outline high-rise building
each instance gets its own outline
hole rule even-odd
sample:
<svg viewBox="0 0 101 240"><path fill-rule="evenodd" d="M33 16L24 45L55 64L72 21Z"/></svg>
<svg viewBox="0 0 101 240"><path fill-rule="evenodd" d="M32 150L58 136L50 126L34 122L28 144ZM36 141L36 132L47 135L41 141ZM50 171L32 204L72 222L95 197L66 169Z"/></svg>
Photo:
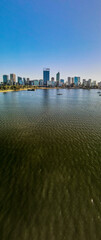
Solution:
<svg viewBox="0 0 101 240"><path fill-rule="evenodd" d="M74 84L74 78L72 76L72 84Z"/></svg>
<svg viewBox="0 0 101 240"><path fill-rule="evenodd" d="M57 86L59 86L60 80L60 73L59 71L56 75L56 78Z"/></svg>
<svg viewBox="0 0 101 240"><path fill-rule="evenodd" d="M30 80L29 83L29 85L33 86L34 84L34 80Z"/></svg>
<svg viewBox="0 0 101 240"><path fill-rule="evenodd" d="M40 79L39 82L39 86L43 86L43 79Z"/></svg>
<svg viewBox="0 0 101 240"><path fill-rule="evenodd" d="M23 85L22 77L19 77L18 75L17 80L18 78L18 83L19 85Z"/></svg>
<svg viewBox="0 0 101 240"><path fill-rule="evenodd" d="M78 85L80 85L80 77L78 77Z"/></svg>
<svg viewBox="0 0 101 240"><path fill-rule="evenodd" d="M54 82L55 81L54 77L51 77L51 81Z"/></svg>
<svg viewBox="0 0 101 240"><path fill-rule="evenodd" d="M6 84L4 85L8 84L9 80L9 76L7 75L3 75L3 84Z"/></svg>
<svg viewBox="0 0 101 240"><path fill-rule="evenodd" d="M44 70L43 68L43 82L46 87L47 85L47 81L50 81L50 69L49 68L45 68Z"/></svg>
<svg viewBox="0 0 101 240"><path fill-rule="evenodd" d="M60 82L63 86L64 82L64 79L60 79Z"/></svg>
<svg viewBox="0 0 101 240"><path fill-rule="evenodd" d="M23 81L23 85L26 85L27 81L27 80L24 76Z"/></svg>
<svg viewBox="0 0 101 240"><path fill-rule="evenodd" d="M47 81L47 85L48 87L52 87L52 81Z"/></svg>
<svg viewBox="0 0 101 240"><path fill-rule="evenodd" d="M98 83L98 88L101 88L101 81L99 82Z"/></svg>
<svg viewBox="0 0 101 240"><path fill-rule="evenodd" d="M74 82L75 86L79 86L80 84L80 77L74 77Z"/></svg>
<svg viewBox="0 0 101 240"><path fill-rule="evenodd" d="M70 77L68 77L68 85L69 87L72 83L72 78Z"/></svg>
<svg viewBox="0 0 101 240"><path fill-rule="evenodd" d="M30 78L26 78L28 79L26 81L27 85L29 85Z"/></svg>
<svg viewBox="0 0 101 240"><path fill-rule="evenodd" d="M91 87L91 81L93 80L89 79L87 82L87 87Z"/></svg>
<svg viewBox="0 0 101 240"><path fill-rule="evenodd" d="M86 79L83 79L83 83L82 83L85 88L87 86L87 82Z"/></svg>
<svg viewBox="0 0 101 240"><path fill-rule="evenodd" d="M33 80L34 84L34 86L39 86L39 80Z"/></svg>
<svg viewBox="0 0 101 240"><path fill-rule="evenodd" d="M10 74L10 83L11 85L15 85L16 83L16 75L14 74Z"/></svg>
<svg viewBox="0 0 101 240"><path fill-rule="evenodd" d="M96 87L96 81L94 80L91 84L92 87Z"/></svg>

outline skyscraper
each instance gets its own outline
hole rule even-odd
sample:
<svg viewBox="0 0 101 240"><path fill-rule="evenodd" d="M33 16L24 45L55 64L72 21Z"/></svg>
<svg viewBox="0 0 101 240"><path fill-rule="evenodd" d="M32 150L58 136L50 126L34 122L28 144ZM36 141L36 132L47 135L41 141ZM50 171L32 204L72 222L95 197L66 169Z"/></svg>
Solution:
<svg viewBox="0 0 101 240"><path fill-rule="evenodd" d="M18 75L18 83L19 85L23 85L22 77L19 77Z"/></svg>
<svg viewBox="0 0 101 240"><path fill-rule="evenodd" d="M72 76L72 84L74 84L74 78Z"/></svg>
<svg viewBox="0 0 101 240"><path fill-rule="evenodd" d="M51 81L54 82L55 81L54 77L51 77Z"/></svg>
<svg viewBox="0 0 101 240"><path fill-rule="evenodd" d="M7 84L9 80L9 76L7 75L3 75L3 84Z"/></svg>
<svg viewBox="0 0 101 240"><path fill-rule="evenodd" d="M44 70L43 68L43 82L46 87L47 85L47 81L50 81L50 69L49 68L45 68Z"/></svg>
<svg viewBox="0 0 101 240"><path fill-rule="evenodd" d="M14 74L10 74L10 83L11 85L15 85L16 81L16 75Z"/></svg>
<svg viewBox="0 0 101 240"><path fill-rule="evenodd" d="M60 79L60 83L64 84L64 79Z"/></svg>
<svg viewBox="0 0 101 240"><path fill-rule="evenodd" d="M27 80L24 76L23 81L23 85L26 85Z"/></svg>
<svg viewBox="0 0 101 240"><path fill-rule="evenodd" d="M74 77L74 82L75 86L79 86L80 84L80 77Z"/></svg>
<svg viewBox="0 0 101 240"><path fill-rule="evenodd" d="M43 86L43 79L40 79L39 82L39 86Z"/></svg>
<svg viewBox="0 0 101 240"><path fill-rule="evenodd" d="M91 81L93 80L89 79L87 82L87 86L88 88L91 87Z"/></svg>
<svg viewBox="0 0 101 240"><path fill-rule="evenodd" d="M60 80L60 73L59 71L56 75L56 78L57 86L59 86Z"/></svg>
<svg viewBox="0 0 101 240"><path fill-rule="evenodd" d="M29 85L30 78L27 78L27 85Z"/></svg>
<svg viewBox="0 0 101 240"><path fill-rule="evenodd" d="M70 86L72 83L72 78L70 77L68 77L68 85Z"/></svg>

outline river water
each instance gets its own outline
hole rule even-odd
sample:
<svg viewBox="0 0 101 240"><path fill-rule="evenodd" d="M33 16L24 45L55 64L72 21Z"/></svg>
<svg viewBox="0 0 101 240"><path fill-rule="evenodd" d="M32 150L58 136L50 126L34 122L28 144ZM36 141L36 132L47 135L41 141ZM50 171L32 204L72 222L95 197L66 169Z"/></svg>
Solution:
<svg viewBox="0 0 101 240"><path fill-rule="evenodd" d="M0 239L3 240L101 240L101 98L96 90L79 90L74 89L69 90L65 89L59 90L52 89L48 90L40 90L34 92L22 91L18 92L0 93ZM56 95L61 92L63 95Z"/></svg>

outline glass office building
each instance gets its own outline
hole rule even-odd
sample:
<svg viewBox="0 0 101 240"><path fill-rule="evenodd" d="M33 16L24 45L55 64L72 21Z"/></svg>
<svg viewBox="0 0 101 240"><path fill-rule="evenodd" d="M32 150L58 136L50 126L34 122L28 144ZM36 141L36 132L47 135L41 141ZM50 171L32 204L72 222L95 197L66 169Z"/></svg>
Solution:
<svg viewBox="0 0 101 240"><path fill-rule="evenodd" d="M59 71L56 75L56 78L57 86L59 86L60 80L60 73Z"/></svg>
<svg viewBox="0 0 101 240"><path fill-rule="evenodd" d="M64 84L64 79L60 79L60 83Z"/></svg>
<svg viewBox="0 0 101 240"><path fill-rule="evenodd" d="M50 69L49 68L45 68L44 70L43 68L43 82L46 87L47 85L47 81L50 81Z"/></svg>
<svg viewBox="0 0 101 240"><path fill-rule="evenodd" d="M7 75L3 75L3 84L8 84L9 80L9 76Z"/></svg>
<svg viewBox="0 0 101 240"><path fill-rule="evenodd" d="M19 85L23 85L22 77L19 77L18 75L18 83Z"/></svg>
<svg viewBox="0 0 101 240"><path fill-rule="evenodd" d="M10 74L10 84L12 85L16 84L16 75L14 74Z"/></svg>
<svg viewBox="0 0 101 240"><path fill-rule="evenodd" d="M80 84L80 77L74 77L74 82L75 86L79 86Z"/></svg>
<svg viewBox="0 0 101 240"><path fill-rule="evenodd" d="M33 80L34 86L39 86L39 80Z"/></svg>

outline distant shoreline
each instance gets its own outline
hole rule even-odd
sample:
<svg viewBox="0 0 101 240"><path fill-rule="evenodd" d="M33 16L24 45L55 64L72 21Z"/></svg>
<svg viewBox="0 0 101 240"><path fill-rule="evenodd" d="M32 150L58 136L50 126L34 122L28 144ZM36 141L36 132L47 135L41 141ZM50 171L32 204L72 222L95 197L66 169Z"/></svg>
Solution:
<svg viewBox="0 0 101 240"><path fill-rule="evenodd" d="M46 90L49 89L47 90L52 89L59 89L60 90L64 89L71 90L69 89L74 89L78 90L76 89L90 90L94 89L95 90L101 90L101 89L95 88L62 88L54 87L56 88L48 87L36 87L38 88L30 87L32 88L27 88L15 89L17 90L13 89L9 89L3 90L0 89L0 93L14 92L23 91L27 91L29 89L33 89L34 88L36 90L40 90L38 89L44 90Z"/></svg>
<svg viewBox="0 0 101 240"><path fill-rule="evenodd" d="M28 90L26 89L19 89L17 90L9 89L7 90L0 90L0 93L12 92L23 91Z"/></svg>

